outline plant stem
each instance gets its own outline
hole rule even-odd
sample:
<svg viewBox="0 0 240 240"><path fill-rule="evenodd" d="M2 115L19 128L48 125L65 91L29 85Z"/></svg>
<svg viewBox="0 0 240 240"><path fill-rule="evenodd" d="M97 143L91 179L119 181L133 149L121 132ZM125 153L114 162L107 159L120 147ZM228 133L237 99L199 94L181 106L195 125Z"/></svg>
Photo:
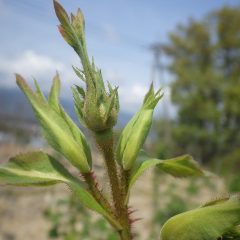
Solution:
<svg viewBox="0 0 240 240"><path fill-rule="evenodd" d="M93 172L89 172L91 173L87 173L83 174L83 176L85 180L88 185L89 190L97 201L105 208L111 212L111 206L108 201L102 193L100 189L99 190L99 186L95 176Z"/></svg>
<svg viewBox="0 0 240 240"><path fill-rule="evenodd" d="M120 184L118 176L118 172L116 162L114 158L113 147L113 136L112 131L108 131L100 134L97 134L96 137L97 143L100 149L103 154L107 170L107 173L109 178L112 196L115 210L118 216L119 210L121 209L120 198L121 200Z"/></svg>
<svg viewBox="0 0 240 240"><path fill-rule="evenodd" d="M116 215L123 228L121 231L118 231L121 240L132 240L131 230L131 226L129 217L128 212L128 208L125 203L126 191L126 186L124 181L121 180L125 177L122 175L123 171L120 171L120 177L119 177L117 165L114 154L114 143L112 130L107 131L96 134L96 141L99 147L103 154L105 162L110 183L112 198Z"/></svg>
<svg viewBox="0 0 240 240"><path fill-rule="evenodd" d="M87 173L83 174L83 176L88 186L89 190L98 203L106 210L111 217L111 219L107 219L112 226L117 229L119 229L120 224L114 213L112 208L110 204L103 194L99 188L99 186L95 176L93 172L89 172L91 173Z"/></svg>
<svg viewBox="0 0 240 240"><path fill-rule="evenodd" d="M132 238L131 233L129 236L129 232L125 230L124 230L120 232L119 231L120 240L131 240Z"/></svg>

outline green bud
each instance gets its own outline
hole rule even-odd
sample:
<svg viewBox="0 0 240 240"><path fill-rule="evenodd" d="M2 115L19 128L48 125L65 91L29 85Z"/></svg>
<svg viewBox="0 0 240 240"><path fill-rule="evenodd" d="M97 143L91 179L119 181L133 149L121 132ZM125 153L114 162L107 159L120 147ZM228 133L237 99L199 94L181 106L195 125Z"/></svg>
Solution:
<svg viewBox="0 0 240 240"><path fill-rule="evenodd" d="M79 38L85 37L84 36L85 26L85 22L84 17L80 9L79 8L76 15L71 14L71 22L72 26L76 33Z"/></svg>
<svg viewBox="0 0 240 240"><path fill-rule="evenodd" d="M79 53L79 49L82 55L83 53L83 46L85 45L84 32L85 25L84 18L82 14L80 9L78 9L78 11L76 15L71 14L71 19L68 15L65 10L58 2L58 1L54 0L54 6L56 14L60 22L60 24L58 27L61 34L67 43L71 46Z"/></svg>
<svg viewBox="0 0 240 240"><path fill-rule="evenodd" d="M73 89L73 94L75 101L75 109L81 123L86 126L91 130L95 132L101 132L112 128L116 124L118 115L119 108L119 104L117 88L113 89L111 87L107 93L103 83L102 77L100 72L96 72L95 76L99 79L93 84L88 82L88 78L86 84L87 84L86 93L81 87L77 86Z"/></svg>
<svg viewBox="0 0 240 240"><path fill-rule="evenodd" d="M153 112L155 107L162 96L159 89L155 94L153 86L152 84L150 88L146 95L142 106L140 110L134 116L126 126L122 132L118 143L117 150L117 158L118 162L122 165L125 170L131 169L134 164L136 159L143 144L147 136L151 126L152 122Z"/></svg>
<svg viewBox="0 0 240 240"><path fill-rule="evenodd" d="M57 75L55 76L52 88L50 93L48 103L44 98L39 87L37 87L37 91L33 92L31 88L27 84L23 78L19 75L16 75L17 83L28 99L31 104L37 118L40 124L43 131L45 137L50 145L57 151L64 155L74 166L78 168L81 172L86 173L91 171L91 156L89 147L82 133L63 110L58 101L58 97L60 86L60 82Z"/></svg>
<svg viewBox="0 0 240 240"><path fill-rule="evenodd" d="M210 202L199 208L177 215L169 219L164 225L161 231L160 235L162 240L214 240L219 239L226 234L232 234L237 232L237 227L240 223L240 199L239 194L230 198L224 198Z"/></svg>
<svg viewBox="0 0 240 240"><path fill-rule="evenodd" d="M117 88L113 89L109 84L108 88L108 92L105 88L101 72L95 65L93 61L91 63L88 57L85 39L85 24L83 15L79 9L76 15L71 14L71 19L61 5L55 0L54 1L54 5L57 16L60 22L59 30L63 37L79 56L82 62L83 70L74 67L74 70L78 77L86 83L86 92L79 85L72 89L75 101L75 109L79 118L80 122L94 132L101 132L112 128L116 124L119 110L119 104Z"/></svg>

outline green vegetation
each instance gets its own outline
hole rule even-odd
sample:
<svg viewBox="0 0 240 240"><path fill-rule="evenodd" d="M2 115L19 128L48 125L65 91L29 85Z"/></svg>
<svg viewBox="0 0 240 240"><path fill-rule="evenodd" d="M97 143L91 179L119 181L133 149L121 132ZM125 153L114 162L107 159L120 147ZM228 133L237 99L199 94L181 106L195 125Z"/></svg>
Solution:
<svg viewBox="0 0 240 240"><path fill-rule="evenodd" d="M171 86L173 103L178 107L178 118L173 127L172 137L175 144L171 150L177 153L187 152L194 155L198 161L205 163L214 162L214 166L217 171L225 169L230 163L230 161L239 161L240 156L239 152L240 140L240 135L236 133L240 132L240 70L239 66L240 62L240 7L225 7L217 11L211 13L203 19L198 21L191 19L186 25L179 25L175 32L170 34L170 43L165 46L165 51L172 60L169 68L174 76L174 80ZM235 157L231 156L235 153Z"/></svg>
<svg viewBox="0 0 240 240"><path fill-rule="evenodd" d="M59 101L60 87L60 76L56 74L47 100L44 96L37 82L35 80L35 90L31 89L20 75L16 75L17 83L29 101L49 145L58 152L79 172L75 175L58 160L48 154L40 151L25 153L13 157L6 163L0 166L0 182L11 185L22 186L48 186L56 184L65 184L70 188L76 201L83 206L94 211L105 219L112 227L120 240L129 240L133 239L132 225L135 221L129 206L132 188L140 176L148 169L154 167L163 173L179 178L196 176L203 177L208 175L190 155L184 155L165 160L150 157L141 149L149 132L152 122L153 112L162 96L161 90L155 91L152 84L145 96L142 106L125 127L121 133L117 144L114 135L114 127L117 121L119 109L118 88L110 85L105 86L101 72L95 65L94 61L89 59L87 52L85 37L85 27L84 18L80 10L69 17L65 10L58 2L54 0L55 11L60 23L59 30L64 39L74 50L81 60L82 68L73 67L76 74L85 85L85 89L79 85L72 87L75 108L80 124L86 128L92 135L105 163L110 189L108 194L101 190L106 186L101 186L96 176L93 164L96 160L92 153L89 143L80 129L64 110ZM214 240L218 238L225 237L230 239L239 236L240 212L240 200L238 195L220 199L208 203L201 207L172 217L164 225L160 234L161 240L194 240L201 239ZM51 232L51 237L60 234L67 239L75 239L77 235L85 234L88 229L78 230L74 228L77 218L72 212L72 207L80 209L71 200L68 204L68 218L70 229L62 232L58 232L59 221L58 214L47 212L48 217L56 223ZM212 75L214 82L216 76L204 68L208 59L197 60L192 64L201 66L201 72ZM97 231L99 223L94 222L90 231ZM89 226L87 212L82 224ZM180 109L180 117L187 116L185 107L184 111ZM193 69L189 67L189 71L197 75L199 69ZM179 201L179 206L175 206L174 215L183 204ZM215 118L208 118L214 122L208 126L214 129ZM194 98L187 101L190 105L196 103ZM108 231L104 224L100 221L101 229ZM204 48L197 51L204 51L207 46L204 40ZM207 113L206 109L202 108L203 113ZM190 114L193 109L187 108ZM182 62L179 66L182 70ZM191 62L186 63L191 66ZM176 94L176 99L180 97ZM181 61L185 61L183 57Z"/></svg>

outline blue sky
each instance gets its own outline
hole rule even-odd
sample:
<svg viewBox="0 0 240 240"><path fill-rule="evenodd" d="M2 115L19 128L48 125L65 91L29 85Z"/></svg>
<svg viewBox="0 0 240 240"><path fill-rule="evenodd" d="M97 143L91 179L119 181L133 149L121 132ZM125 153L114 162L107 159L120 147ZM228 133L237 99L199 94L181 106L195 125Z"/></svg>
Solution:
<svg viewBox="0 0 240 240"><path fill-rule="evenodd" d="M147 46L155 41L164 43L168 41L168 32L175 30L177 23L186 23L189 17L200 19L209 12L225 5L231 5L235 6L240 4L237 0L167 0L107 0L96 1L92 0L61 0L67 11L76 11L79 6L84 13L86 21L86 32L89 52L90 56L94 55L96 65L102 69L105 80L109 80L114 85L120 85L121 106L123 111L133 112L140 104L150 82L150 69L152 61L151 53L147 50ZM58 22L54 14L52 0L0 0L0 22L1 26L0 63L0 87L15 87L14 72L19 72L31 81L32 76L36 77L45 90L49 88L52 77L57 69L61 73L63 85L62 96L70 98L70 85L79 81L72 72L71 64L80 66L79 60L71 48L62 39L56 27ZM168 101L168 89L165 88L165 101Z"/></svg>

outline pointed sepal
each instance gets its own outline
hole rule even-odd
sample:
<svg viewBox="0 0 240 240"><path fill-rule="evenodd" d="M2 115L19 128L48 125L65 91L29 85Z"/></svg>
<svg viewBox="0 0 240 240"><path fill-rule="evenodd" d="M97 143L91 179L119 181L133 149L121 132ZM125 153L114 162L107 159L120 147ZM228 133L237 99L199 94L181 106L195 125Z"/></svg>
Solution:
<svg viewBox="0 0 240 240"><path fill-rule="evenodd" d="M130 170L133 166L138 155L140 150L142 147L149 132L152 122L154 108L162 96L160 90L155 93L152 84L149 90L144 99L143 104L140 110L136 113L123 130L120 137L117 147L117 158L118 162L122 165L125 170Z"/></svg>
<svg viewBox="0 0 240 240"><path fill-rule="evenodd" d="M39 122L43 131L45 137L50 145L56 150L61 153L76 167L82 172L89 172L91 169L91 160L88 153L89 150L85 148L83 144L75 139L71 130L68 124L64 118L54 109L51 106L35 93L31 89L20 75L16 75L17 83L28 99L31 104L34 111L35 115ZM83 138L82 141L86 141Z"/></svg>
<svg viewBox="0 0 240 240"><path fill-rule="evenodd" d="M60 88L60 80L59 75L57 72L53 79L52 85L49 95L48 101L50 106L57 112L61 111L60 110L59 102Z"/></svg>

